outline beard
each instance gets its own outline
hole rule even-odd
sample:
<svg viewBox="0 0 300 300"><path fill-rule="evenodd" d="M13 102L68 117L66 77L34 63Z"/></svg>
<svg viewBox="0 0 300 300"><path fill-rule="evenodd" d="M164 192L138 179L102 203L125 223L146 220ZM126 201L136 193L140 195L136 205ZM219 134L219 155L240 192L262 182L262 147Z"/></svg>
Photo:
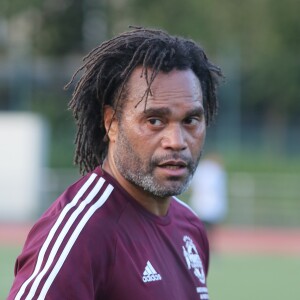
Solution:
<svg viewBox="0 0 300 300"><path fill-rule="evenodd" d="M188 188L201 156L201 150L198 155L194 160L190 157L176 152L161 156L154 156L150 159L143 159L135 150L123 130L120 128L118 139L116 145L116 150L113 155L116 166L121 175L129 182L158 198L164 198L181 194ZM163 180L159 180L155 175L155 170L161 162L169 160L179 160L185 161L188 171L188 175L183 178L173 177L169 177Z"/></svg>

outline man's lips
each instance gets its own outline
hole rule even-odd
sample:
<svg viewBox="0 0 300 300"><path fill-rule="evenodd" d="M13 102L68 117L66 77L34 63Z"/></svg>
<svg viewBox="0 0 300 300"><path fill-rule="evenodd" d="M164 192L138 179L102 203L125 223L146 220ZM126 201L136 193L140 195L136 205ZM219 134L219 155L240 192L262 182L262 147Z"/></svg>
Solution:
<svg viewBox="0 0 300 300"><path fill-rule="evenodd" d="M167 160L169 161L164 161L158 164L158 167L161 173L168 178L181 178L187 176L188 171L187 164L185 161L179 160Z"/></svg>
<svg viewBox="0 0 300 300"><path fill-rule="evenodd" d="M189 166L188 161L178 158L177 159L173 158L165 158L165 160L163 160L159 161L156 165L159 170L160 170L160 174L164 177L161 178L171 178L176 179L174 178L180 179L180 180L188 175L189 171Z"/></svg>
<svg viewBox="0 0 300 300"><path fill-rule="evenodd" d="M179 168L185 168L187 167L187 163L185 161L179 160L167 160L169 161L164 161L159 163L158 166L164 168L178 169Z"/></svg>

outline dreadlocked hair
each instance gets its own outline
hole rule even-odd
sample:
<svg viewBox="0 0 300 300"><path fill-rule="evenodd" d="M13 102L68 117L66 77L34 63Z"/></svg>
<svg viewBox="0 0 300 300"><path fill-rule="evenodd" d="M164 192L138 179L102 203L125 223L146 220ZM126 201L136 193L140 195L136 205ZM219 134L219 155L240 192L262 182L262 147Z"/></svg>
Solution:
<svg viewBox="0 0 300 300"><path fill-rule="evenodd" d="M103 119L105 105L113 106L115 112L120 110L126 98L126 84L133 70L138 66L142 66L142 73L147 83L147 88L144 95L138 104L144 100L146 108L148 96L151 92L150 88L152 83L159 72L169 72L174 69L181 70L191 69L199 79L202 88L206 123L208 126L213 120L217 113L218 105L216 93L216 89L222 74L221 69L210 62L202 48L193 41L170 35L164 31L141 28L135 28L110 40L104 42L90 52L83 60L84 64L77 70L66 87L70 86L79 72L84 71L74 90L69 106L73 113L78 128L75 141L76 146L74 162L79 165L81 174L89 172L102 163L107 154L108 146L108 141Z"/></svg>

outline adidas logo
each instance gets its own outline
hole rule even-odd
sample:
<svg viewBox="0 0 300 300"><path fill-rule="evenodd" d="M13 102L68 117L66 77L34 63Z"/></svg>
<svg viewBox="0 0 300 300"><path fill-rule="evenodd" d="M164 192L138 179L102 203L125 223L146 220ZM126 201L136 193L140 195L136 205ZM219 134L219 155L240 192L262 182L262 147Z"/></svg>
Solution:
<svg viewBox="0 0 300 300"><path fill-rule="evenodd" d="M160 274L159 275L148 260L145 269L143 273L143 278L142 276L143 282L150 282L162 280L162 278Z"/></svg>

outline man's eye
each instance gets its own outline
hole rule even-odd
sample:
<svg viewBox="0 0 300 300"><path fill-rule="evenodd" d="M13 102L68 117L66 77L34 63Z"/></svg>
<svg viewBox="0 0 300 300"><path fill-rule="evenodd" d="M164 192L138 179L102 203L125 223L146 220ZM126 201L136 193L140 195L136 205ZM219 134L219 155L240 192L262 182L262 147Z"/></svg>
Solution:
<svg viewBox="0 0 300 300"><path fill-rule="evenodd" d="M154 118L150 118L149 120L148 118L148 122L152 125L154 126L158 126L162 125L162 121L160 119Z"/></svg>
<svg viewBox="0 0 300 300"><path fill-rule="evenodd" d="M184 121L185 124L190 125L196 125L200 121L198 117L189 117L191 118L186 118Z"/></svg>

